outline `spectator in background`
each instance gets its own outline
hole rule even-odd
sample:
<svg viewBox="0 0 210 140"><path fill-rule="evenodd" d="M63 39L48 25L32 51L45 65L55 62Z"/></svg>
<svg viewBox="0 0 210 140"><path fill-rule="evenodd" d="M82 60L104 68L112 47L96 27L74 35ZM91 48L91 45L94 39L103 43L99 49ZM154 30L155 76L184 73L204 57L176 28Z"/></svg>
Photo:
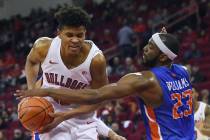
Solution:
<svg viewBox="0 0 210 140"><path fill-rule="evenodd" d="M197 33L194 29L193 31L192 28L187 25L185 26L184 26L183 30L186 34L184 38L184 42L192 42L196 40L197 38Z"/></svg>
<svg viewBox="0 0 210 140"><path fill-rule="evenodd" d="M108 64L106 67L106 71L109 77L111 75L112 71L112 67Z"/></svg>
<svg viewBox="0 0 210 140"><path fill-rule="evenodd" d="M12 53L8 52L9 53L6 53L4 62L5 66L11 66L17 63L16 62L14 55Z"/></svg>
<svg viewBox="0 0 210 140"><path fill-rule="evenodd" d="M133 34L134 34L133 30L130 25L130 23L126 20L124 20L123 25L122 29L121 27L120 30L119 30L117 35L118 37L118 46L120 50L121 48L123 55L124 56L131 56L133 52L132 46L132 42Z"/></svg>
<svg viewBox="0 0 210 140"><path fill-rule="evenodd" d="M201 97L202 99L201 100L206 103L209 104L209 90L208 89L205 89L201 90L200 94L201 92Z"/></svg>
<svg viewBox="0 0 210 140"><path fill-rule="evenodd" d="M4 67L4 63L1 57L0 60L0 71L2 71Z"/></svg>
<svg viewBox="0 0 210 140"><path fill-rule="evenodd" d="M93 41L97 43L96 44L100 43L99 39L98 38L98 37L95 32L91 31L90 30L88 37L88 39Z"/></svg>
<svg viewBox="0 0 210 140"><path fill-rule="evenodd" d="M26 74L24 69L22 69L21 73L18 78L18 83L22 85L26 85ZM23 89L22 87L21 89Z"/></svg>
<svg viewBox="0 0 210 140"><path fill-rule="evenodd" d="M0 130L0 140L7 140L3 131Z"/></svg>
<svg viewBox="0 0 210 140"><path fill-rule="evenodd" d="M7 125L1 116L0 119L0 130L8 128L7 127Z"/></svg>
<svg viewBox="0 0 210 140"><path fill-rule="evenodd" d="M133 26L133 31L139 35L140 37L145 31L146 33L147 28L145 23L144 23L142 18L140 17L138 17L136 22Z"/></svg>
<svg viewBox="0 0 210 140"><path fill-rule="evenodd" d="M14 129L13 134L13 140L27 140L27 138L24 134L21 129Z"/></svg>
<svg viewBox="0 0 210 140"><path fill-rule="evenodd" d="M138 71L137 70L136 66L133 64L133 59L130 57L126 57L125 62L124 70L125 68L125 74L130 73Z"/></svg>
<svg viewBox="0 0 210 140"><path fill-rule="evenodd" d="M200 46L207 47L210 39L206 31L205 30L201 30L199 33L198 39L197 40L197 44Z"/></svg>
<svg viewBox="0 0 210 140"><path fill-rule="evenodd" d="M133 50L132 55L132 56L130 57L135 58L142 48L140 47L144 46L142 44L142 39L144 38L140 37L139 36L139 35L135 33L133 36L132 49Z"/></svg>
<svg viewBox="0 0 210 140"><path fill-rule="evenodd" d="M13 105L11 115L10 116L13 121L18 121L17 108L18 107L14 106Z"/></svg>
<svg viewBox="0 0 210 140"><path fill-rule="evenodd" d="M102 45L109 45L110 48L114 43L113 40L113 37L110 30L108 29L104 29L102 41L102 43L101 41Z"/></svg>
<svg viewBox="0 0 210 140"><path fill-rule="evenodd" d="M112 73L114 75L120 75L118 76L124 75L124 67L120 62L120 58L118 57L114 57L113 60Z"/></svg>
<svg viewBox="0 0 210 140"><path fill-rule="evenodd" d="M198 49L197 48L196 44L194 43L192 43L189 51L188 49L184 54L184 60L189 60L193 58L200 58L202 54L200 50Z"/></svg>
<svg viewBox="0 0 210 140"><path fill-rule="evenodd" d="M192 66L191 71L191 82L194 83L203 82L205 79L204 75L202 73L199 69L199 66Z"/></svg>

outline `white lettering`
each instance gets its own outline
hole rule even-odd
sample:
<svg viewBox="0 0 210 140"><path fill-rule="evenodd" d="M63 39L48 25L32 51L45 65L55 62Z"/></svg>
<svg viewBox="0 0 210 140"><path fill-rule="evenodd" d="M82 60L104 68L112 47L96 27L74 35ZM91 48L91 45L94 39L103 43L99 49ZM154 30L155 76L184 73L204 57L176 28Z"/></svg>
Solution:
<svg viewBox="0 0 210 140"><path fill-rule="evenodd" d="M183 78L178 80L172 81L167 81L166 84L168 88L169 91L174 90L180 90L189 86L190 85L186 78Z"/></svg>

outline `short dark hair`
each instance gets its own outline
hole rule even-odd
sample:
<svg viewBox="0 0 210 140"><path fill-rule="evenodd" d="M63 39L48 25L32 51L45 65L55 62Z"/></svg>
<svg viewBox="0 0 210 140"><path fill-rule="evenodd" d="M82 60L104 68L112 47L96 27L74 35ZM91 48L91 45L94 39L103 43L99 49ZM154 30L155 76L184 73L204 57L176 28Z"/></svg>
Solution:
<svg viewBox="0 0 210 140"><path fill-rule="evenodd" d="M87 12L80 8L81 7L67 6L69 7L64 7L59 10L59 11L55 13L55 18L57 19L58 23L58 27L61 28L64 26L72 26L76 27L83 26L86 28L90 25L91 21L91 19Z"/></svg>
<svg viewBox="0 0 210 140"><path fill-rule="evenodd" d="M180 44L179 43L178 39L173 35L169 33L160 33L159 35L164 44L174 53L177 55L178 55L179 51Z"/></svg>

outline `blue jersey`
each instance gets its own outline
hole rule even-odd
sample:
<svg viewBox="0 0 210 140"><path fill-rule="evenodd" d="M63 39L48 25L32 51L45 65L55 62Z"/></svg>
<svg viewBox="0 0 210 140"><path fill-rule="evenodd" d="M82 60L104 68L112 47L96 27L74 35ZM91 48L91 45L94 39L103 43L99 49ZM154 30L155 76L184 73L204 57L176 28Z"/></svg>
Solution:
<svg viewBox="0 0 210 140"><path fill-rule="evenodd" d="M151 69L154 74L159 82L163 95L163 102L160 106L155 108L145 105L143 101L139 97L138 99L139 103L142 113L146 129L147 140L194 140L194 117L192 103L192 89L187 71L181 66L174 63L170 68L164 67L158 67Z"/></svg>

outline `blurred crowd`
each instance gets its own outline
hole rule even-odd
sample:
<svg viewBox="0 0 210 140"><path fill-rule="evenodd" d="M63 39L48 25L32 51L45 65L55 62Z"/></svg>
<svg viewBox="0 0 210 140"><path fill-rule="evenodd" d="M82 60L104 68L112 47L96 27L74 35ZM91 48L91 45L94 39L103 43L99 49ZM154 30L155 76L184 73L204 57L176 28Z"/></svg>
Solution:
<svg viewBox="0 0 210 140"><path fill-rule="evenodd" d="M153 28L155 24L160 23L160 26L167 24L164 19L169 16L181 10L186 10L186 7L192 3L196 5L199 11L176 24L172 27L168 28L168 32L172 32L179 38L181 45L180 58L176 61L185 65L190 69L192 81L195 86L200 93L200 99L209 104L210 100L209 92L210 88L210 74L208 73L210 69L210 15L210 2L207 0L184 0L158 0L154 1L150 0L97 0L85 0L82 7L89 13L92 18L92 24L89 28L87 38L94 41L105 53L109 50L115 50L112 54L104 55L108 56L107 71L109 75L110 82L114 82L127 73L139 71L144 69L141 65L141 57L142 49L147 42L149 38L157 29ZM4 19L0 20L0 105L0 140L26 140L31 139L31 134L20 126L17 115L17 102L12 95L15 89L26 89L26 81L24 67L26 57L37 38L44 36L55 37L57 24L53 15L59 8L68 5L59 5L57 8L46 11L43 9L32 9L30 14L26 17L19 15L13 16L8 20ZM113 101L106 105L98 111L98 116L110 127L118 133L124 136L129 140L145 140L145 132L141 116L141 111L139 110L134 97L130 97L121 100ZM101 137L101 140L106 139Z"/></svg>

